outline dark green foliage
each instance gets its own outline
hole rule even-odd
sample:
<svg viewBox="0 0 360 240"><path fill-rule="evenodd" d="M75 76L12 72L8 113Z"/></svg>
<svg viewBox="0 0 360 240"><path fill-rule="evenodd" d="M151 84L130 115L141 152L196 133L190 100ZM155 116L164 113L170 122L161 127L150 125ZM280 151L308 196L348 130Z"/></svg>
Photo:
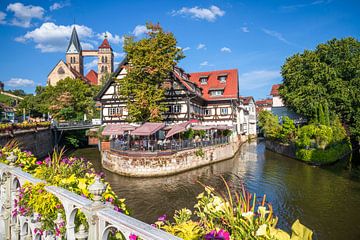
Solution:
<svg viewBox="0 0 360 240"><path fill-rule="evenodd" d="M60 120L82 120L85 113L89 119L96 115L95 103L93 98L99 90L99 86L91 86L78 79L67 78L58 82L56 86L38 87L36 89L36 95L26 96L23 101L20 102L19 108L21 111L24 107L27 112L31 112L31 116L41 116L44 114L50 113L53 118Z"/></svg>
<svg viewBox="0 0 360 240"><path fill-rule="evenodd" d="M326 126L330 126L330 115L328 105L326 101L323 107L324 109L324 122Z"/></svg>
<svg viewBox="0 0 360 240"><path fill-rule="evenodd" d="M318 118L318 123L322 125L326 125L325 122L325 117L323 109L322 104L319 104L318 107L318 114L319 120Z"/></svg>
<svg viewBox="0 0 360 240"><path fill-rule="evenodd" d="M341 117L341 121L348 126L352 137L360 139L359 111L360 107L360 42L356 39L350 37L338 40L336 39L331 40L324 44L318 45L314 51L305 50L303 53L296 54L287 59L285 63L282 67L282 74L284 81L280 89L280 93L286 105L309 119L315 119L318 104L322 104L327 112L325 103L328 103L329 114L334 113ZM325 126L327 121L325 113Z"/></svg>
<svg viewBox="0 0 360 240"><path fill-rule="evenodd" d="M182 133L182 138L187 139L193 139L194 135L195 135L195 131L194 130L190 128L191 129L189 129L186 131Z"/></svg>

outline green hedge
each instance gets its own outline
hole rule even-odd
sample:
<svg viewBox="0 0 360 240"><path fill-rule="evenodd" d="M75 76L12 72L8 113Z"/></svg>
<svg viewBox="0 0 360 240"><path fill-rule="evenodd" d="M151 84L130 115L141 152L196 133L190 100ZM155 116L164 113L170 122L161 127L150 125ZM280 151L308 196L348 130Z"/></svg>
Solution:
<svg viewBox="0 0 360 240"><path fill-rule="evenodd" d="M343 141L345 142L338 143L334 145L330 146L324 150L312 148L310 149L298 149L296 152L296 156L301 160L308 162L324 164L332 163L338 160L348 153L352 150L352 147L349 141Z"/></svg>

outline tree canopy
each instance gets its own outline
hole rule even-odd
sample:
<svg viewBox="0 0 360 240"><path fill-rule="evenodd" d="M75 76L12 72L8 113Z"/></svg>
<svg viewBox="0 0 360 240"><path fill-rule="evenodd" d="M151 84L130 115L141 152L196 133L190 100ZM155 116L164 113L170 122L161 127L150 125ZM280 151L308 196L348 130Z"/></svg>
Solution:
<svg viewBox="0 0 360 240"><path fill-rule="evenodd" d="M161 120L163 112L167 110L163 101L165 97L165 90L162 86L163 81L168 79L175 65L184 57L181 49L177 48L177 42L173 34L169 32L165 32L159 24L154 25L150 23L146 25L148 31L146 38L136 41L131 37L126 37L124 44L124 51L127 55L127 59L129 63L127 70L127 74L124 78L120 80L120 89L119 94L127 103L129 121L138 122L153 121L157 121Z"/></svg>
<svg viewBox="0 0 360 240"><path fill-rule="evenodd" d="M48 86L44 87L38 86L36 89L36 95L27 96L19 105L19 110L24 108L31 112L32 116L40 116L44 113L50 113L53 118L61 120L82 120L85 113L89 119L91 118L96 114L95 105L93 98L99 90L99 86L90 86L81 80L77 79L66 78L58 82L56 86Z"/></svg>
<svg viewBox="0 0 360 240"><path fill-rule="evenodd" d="M283 83L280 89L280 93L286 105L301 114L310 119L314 119L317 114L319 104L326 107L326 111L339 116L344 124L349 127L350 132L352 136L360 140L360 42L356 39L350 37L342 39L333 39L323 44L319 44L315 50L306 50L302 53L296 54L288 58L282 68Z"/></svg>

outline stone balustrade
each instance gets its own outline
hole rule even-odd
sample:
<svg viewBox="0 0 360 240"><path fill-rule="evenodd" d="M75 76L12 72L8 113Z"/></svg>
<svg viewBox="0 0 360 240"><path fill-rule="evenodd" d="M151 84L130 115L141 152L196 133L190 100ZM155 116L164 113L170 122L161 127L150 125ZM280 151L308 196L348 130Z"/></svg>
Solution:
<svg viewBox="0 0 360 240"><path fill-rule="evenodd" d="M45 189L57 197L64 207L66 219L61 219L61 213L55 223L66 222L66 236L56 236L52 233L46 232L41 235L37 229L42 226L36 213L30 217L26 217L12 214L17 207L14 199L18 199L19 189L24 183L29 182L34 184L44 182L21 170L20 168L0 163L0 240L56 240L63 239L74 240L72 239L106 240L111 232L121 232L126 239L130 239L129 237L132 233L144 240L158 240L162 239L171 240L181 239L176 237L131 217L116 211L112 207L100 201L98 197L96 201L90 200L65 189L54 186L46 186ZM79 209L86 217L89 226L87 230L82 226L80 226L78 232L75 232L75 215Z"/></svg>

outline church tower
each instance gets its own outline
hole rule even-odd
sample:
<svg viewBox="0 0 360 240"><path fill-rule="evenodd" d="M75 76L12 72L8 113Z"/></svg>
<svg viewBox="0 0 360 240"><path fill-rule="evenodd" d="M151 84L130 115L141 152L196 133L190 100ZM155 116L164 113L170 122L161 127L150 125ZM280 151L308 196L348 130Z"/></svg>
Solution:
<svg viewBox="0 0 360 240"><path fill-rule="evenodd" d="M105 37L101 45L99 46L98 51L98 84L100 85L102 80L104 80L103 78L112 73L113 71L113 62L114 58L113 51L107 39L107 35L105 35Z"/></svg>
<svg viewBox="0 0 360 240"><path fill-rule="evenodd" d="M66 53L66 62L70 67L78 72L82 75L83 75L83 63L82 50L81 46L76 30L75 26L74 26L68 47Z"/></svg>

